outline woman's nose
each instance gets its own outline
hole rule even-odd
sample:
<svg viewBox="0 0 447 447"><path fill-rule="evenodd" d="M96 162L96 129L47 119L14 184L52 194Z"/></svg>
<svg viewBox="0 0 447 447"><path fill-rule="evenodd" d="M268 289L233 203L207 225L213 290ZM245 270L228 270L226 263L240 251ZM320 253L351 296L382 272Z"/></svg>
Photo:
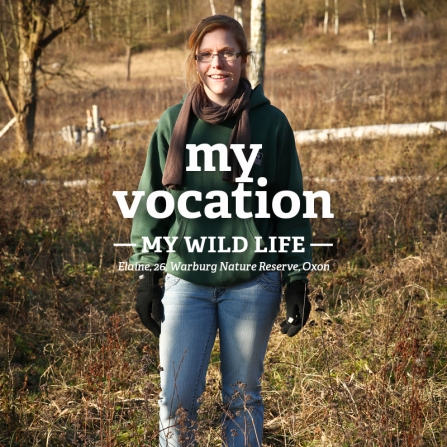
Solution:
<svg viewBox="0 0 447 447"><path fill-rule="evenodd" d="M220 67L222 66L222 62L218 56L217 54L213 54L213 58L211 62L212 67Z"/></svg>

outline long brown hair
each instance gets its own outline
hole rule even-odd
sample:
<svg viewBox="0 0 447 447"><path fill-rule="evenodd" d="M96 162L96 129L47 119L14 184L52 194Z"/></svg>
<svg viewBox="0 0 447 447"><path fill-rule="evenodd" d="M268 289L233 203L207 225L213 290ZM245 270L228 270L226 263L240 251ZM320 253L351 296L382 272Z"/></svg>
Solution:
<svg viewBox="0 0 447 447"><path fill-rule="evenodd" d="M201 20L190 36L188 41L189 53L186 59L184 71L185 81L188 87L191 88L199 82L196 70L196 62L194 57L199 46L205 34L220 29L225 29L231 32L239 47L243 58L243 66L240 77L248 79L247 70L252 52L248 47L247 39L244 31L240 23L233 18L225 15L213 15Z"/></svg>

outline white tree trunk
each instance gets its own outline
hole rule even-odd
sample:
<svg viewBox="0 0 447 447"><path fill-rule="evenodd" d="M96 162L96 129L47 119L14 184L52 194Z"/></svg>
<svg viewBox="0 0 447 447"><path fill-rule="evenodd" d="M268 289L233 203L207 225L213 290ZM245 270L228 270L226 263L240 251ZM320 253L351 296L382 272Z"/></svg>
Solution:
<svg viewBox="0 0 447 447"><path fill-rule="evenodd" d="M368 36L368 41L370 45L373 45L376 41L375 32L373 28L371 19L370 15L368 11L368 5L367 0L363 0L362 2L363 8L365 27L366 25Z"/></svg>
<svg viewBox="0 0 447 447"><path fill-rule="evenodd" d="M211 15L215 15L216 13L214 2L214 0L210 0L211 14Z"/></svg>
<svg viewBox="0 0 447 447"><path fill-rule="evenodd" d="M131 65L132 51L132 47L129 45L127 45L126 48L126 73L127 71L126 79L128 82L131 78Z"/></svg>
<svg viewBox="0 0 447 447"><path fill-rule="evenodd" d="M167 7L166 13L167 21L167 33L170 34L171 34L171 17L170 6L168 2Z"/></svg>
<svg viewBox="0 0 447 447"><path fill-rule="evenodd" d="M146 28L148 32L150 28L152 28L152 17L151 11L152 13L151 7L150 0L147 0L146 3Z"/></svg>
<svg viewBox="0 0 447 447"><path fill-rule="evenodd" d="M380 9L379 0L374 0L375 12L375 17L374 36L374 43L377 43L379 33L380 19Z"/></svg>
<svg viewBox="0 0 447 447"><path fill-rule="evenodd" d="M329 0L325 0L325 7L324 24L324 34L327 34L328 30L329 14Z"/></svg>
<svg viewBox="0 0 447 447"><path fill-rule="evenodd" d="M94 42L95 38L94 33L94 23L93 12L91 8L90 7L88 14L88 21L90 33L90 36L91 42Z"/></svg>
<svg viewBox="0 0 447 447"><path fill-rule="evenodd" d="M251 5L251 46L255 53L253 56L254 67L251 71L251 82L253 87L259 84L263 84L264 80L265 56L266 35L265 22L265 0L252 0Z"/></svg>
<svg viewBox="0 0 447 447"><path fill-rule="evenodd" d="M392 42L392 35L391 24L392 10L392 6L393 0L389 0L387 18L387 40L388 44L391 44Z"/></svg>
<svg viewBox="0 0 447 447"><path fill-rule="evenodd" d="M407 17L406 12L404 6L404 0L399 0L400 2L400 7L401 11L405 24L407 23Z"/></svg>
<svg viewBox="0 0 447 447"><path fill-rule="evenodd" d="M4 127L0 132L0 138L2 138L7 132L15 123L16 121L16 117L13 117Z"/></svg>
<svg viewBox="0 0 447 447"><path fill-rule="evenodd" d="M337 35L339 34L339 17L338 4L338 0L334 0L334 34Z"/></svg>
<svg viewBox="0 0 447 447"><path fill-rule="evenodd" d="M242 5L236 0L235 4L234 5L234 19L237 20L243 27L243 18Z"/></svg>
<svg viewBox="0 0 447 447"><path fill-rule="evenodd" d="M100 42L101 42L101 34L102 28L101 30L102 22L101 24L102 15L102 11L101 2L98 2L96 6L95 11L96 21L95 19L96 25L96 33L97 41Z"/></svg>
<svg viewBox="0 0 447 447"><path fill-rule="evenodd" d="M297 144L308 144L316 142L328 142L340 139L369 139L380 138L389 136L398 137L419 136L443 133L447 132L447 122L427 122L423 123L399 124L377 125L364 126L345 128L321 129L298 131L294 131L295 140Z"/></svg>

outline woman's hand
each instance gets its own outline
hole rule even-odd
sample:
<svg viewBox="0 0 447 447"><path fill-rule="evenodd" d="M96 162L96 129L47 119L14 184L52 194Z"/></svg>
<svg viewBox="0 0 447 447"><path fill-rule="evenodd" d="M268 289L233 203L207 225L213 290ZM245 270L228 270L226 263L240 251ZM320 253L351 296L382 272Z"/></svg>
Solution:
<svg viewBox="0 0 447 447"><path fill-rule="evenodd" d="M281 324L281 330L283 334L286 334L290 337L295 336L302 328L306 323L310 314L311 306L308 296L308 290L307 285L305 282L297 280L288 285L285 291L286 311L286 319Z"/></svg>
<svg viewBox="0 0 447 447"><path fill-rule="evenodd" d="M160 323L163 317L163 306L161 301L163 294L162 288L158 284L158 283L162 276L162 272L146 271L142 272L136 272L136 276L139 282L138 281L136 304L136 310L144 326L158 338L161 332Z"/></svg>

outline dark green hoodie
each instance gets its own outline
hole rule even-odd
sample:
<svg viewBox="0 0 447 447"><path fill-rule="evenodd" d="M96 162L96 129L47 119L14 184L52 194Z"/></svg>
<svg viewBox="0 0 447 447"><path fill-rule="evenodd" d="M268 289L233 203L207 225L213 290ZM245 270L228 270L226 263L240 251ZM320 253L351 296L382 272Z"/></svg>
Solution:
<svg viewBox="0 0 447 447"><path fill-rule="evenodd" d="M287 284L297 279L306 280L307 272L302 269L303 264L311 261L311 232L309 220L302 217L305 210L301 170L297 155L293 132L284 113L272 106L259 85L251 92L250 104L251 144L262 144L261 155L253 166L249 175L255 181L244 184L244 189L251 192L251 197L244 198L244 208L246 212L258 213L259 201L255 191L266 191L270 218L240 218L236 215L235 198L230 195L240 185L223 181L219 166L219 151L213 151L213 166L217 167L216 171L204 171L204 153L199 151L198 163L203 169L199 172L184 171L183 186L180 191L168 190L175 200L175 212L167 218L157 219L150 216L146 208L146 199L153 191L165 190L161 181L171 135L182 104L175 105L164 112L150 142L146 162L139 186L139 191L145 191L134 217L131 238L135 253L130 259L131 264L158 264L169 273L196 284L211 286L226 286L246 281L268 269L275 269L281 264L283 283ZM234 118L218 125L205 122L192 115L186 143L199 145L205 143L213 145L221 142L228 146ZM289 190L298 194L301 206L299 213L296 217L289 219L278 218L272 211L272 199L279 191ZM218 202L217 198L205 199L207 192L216 190L224 191L228 197L228 210L232 217L211 219L205 216L206 204ZM286 253L272 252L270 236L303 237L304 252L294 252L292 239ZM177 207L178 199L184 192L192 190L202 192L202 200L188 199L187 204L189 212L200 212L201 218L187 219L181 215ZM167 253L168 245L162 240L162 252L142 252L144 235L152 242L158 237L178 237L173 247L173 252ZM245 238L248 245L244 252L218 252L218 237L223 237L224 249L233 247L233 237ZM258 177L265 177L268 184L264 187L259 187L257 181ZM281 206L284 212L288 212L289 199L284 199ZM201 251L191 248L195 241L204 244ZM189 167L189 151L185 149L185 167ZM261 251L267 248L267 252L255 253L256 246Z"/></svg>

